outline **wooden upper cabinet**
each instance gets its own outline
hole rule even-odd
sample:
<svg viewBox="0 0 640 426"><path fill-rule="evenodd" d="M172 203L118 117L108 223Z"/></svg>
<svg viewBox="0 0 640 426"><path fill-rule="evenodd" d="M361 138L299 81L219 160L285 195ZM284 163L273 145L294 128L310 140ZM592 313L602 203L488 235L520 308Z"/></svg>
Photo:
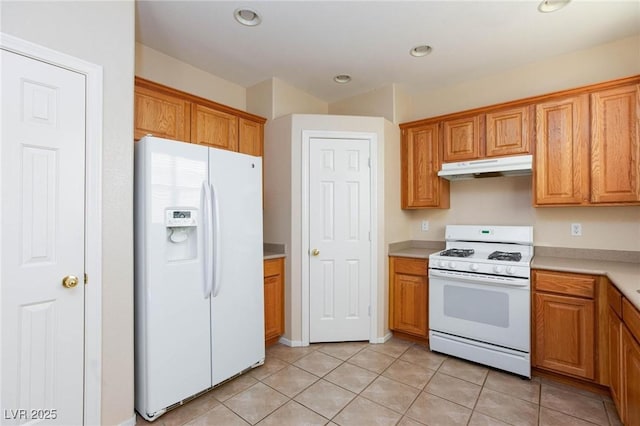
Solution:
<svg viewBox="0 0 640 426"><path fill-rule="evenodd" d="M263 125L259 123L242 118L239 118L239 152L256 156L263 156Z"/></svg>
<svg viewBox="0 0 640 426"><path fill-rule="evenodd" d="M135 111L134 134L136 140L148 134L160 137L188 142L260 156L263 154L264 125L266 119L249 113L137 77L135 77Z"/></svg>
<svg viewBox="0 0 640 426"><path fill-rule="evenodd" d="M526 106L493 112L488 112L485 117L486 125L486 146L485 156L489 157L506 156L520 154L526 154L531 152L532 127L532 107L528 105Z"/></svg>
<svg viewBox="0 0 640 426"><path fill-rule="evenodd" d="M483 133L484 117L480 115L476 115L468 117L443 121L442 125L443 137L443 162L453 162L477 159L484 155L484 146Z"/></svg>
<svg viewBox="0 0 640 426"><path fill-rule="evenodd" d="M401 144L401 205L403 209L424 208L432 207L437 208L449 208L449 182L437 176L440 166L440 150L439 127L438 123L428 125L414 128L403 129Z"/></svg>
<svg viewBox="0 0 640 426"><path fill-rule="evenodd" d="M225 149L234 151L238 151L238 117L234 115L196 104L192 106L191 121L191 142L212 147Z"/></svg>
<svg viewBox="0 0 640 426"><path fill-rule="evenodd" d="M601 91L591 94L591 203L632 203L636 204L640 202L640 85L636 84L624 86Z"/></svg>
<svg viewBox="0 0 640 426"><path fill-rule="evenodd" d="M534 205L578 205L588 202L589 192L589 152L588 148L589 138L589 101L588 94L536 104L535 116L536 124L534 176L535 198Z"/></svg>
<svg viewBox="0 0 640 426"><path fill-rule="evenodd" d="M189 141L190 137L190 113L191 103L184 99L143 87L135 86L135 92L134 121L134 139L137 140L148 134L164 138L183 141Z"/></svg>

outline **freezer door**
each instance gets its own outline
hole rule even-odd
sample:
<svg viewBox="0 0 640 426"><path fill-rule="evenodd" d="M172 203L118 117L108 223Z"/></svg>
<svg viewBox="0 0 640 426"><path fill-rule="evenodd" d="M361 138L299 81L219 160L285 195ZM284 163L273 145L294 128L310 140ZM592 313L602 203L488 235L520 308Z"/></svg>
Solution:
<svg viewBox="0 0 640 426"><path fill-rule="evenodd" d="M203 221L201 200L202 186L208 182L208 148L186 143L146 137L136 144L135 171L135 322L136 410L146 417L212 386L211 380L210 325L210 301L204 290Z"/></svg>
<svg viewBox="0 0 640 426"><path fill-rule="evenodd" d="M218 149L210 149L210 181L212 186L214 210L213 228L214 240L214 277L211 313L213 384L217 384L264 360L263 244L262 221L262 163L261 158Z"/></svg>

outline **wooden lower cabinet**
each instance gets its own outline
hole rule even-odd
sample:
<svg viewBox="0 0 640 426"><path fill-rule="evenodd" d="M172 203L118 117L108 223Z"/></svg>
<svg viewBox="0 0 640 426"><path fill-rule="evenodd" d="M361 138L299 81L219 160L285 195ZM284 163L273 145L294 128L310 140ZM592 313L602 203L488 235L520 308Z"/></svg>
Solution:
<svg viewBox="0 0 640 426"><path fill-rule="evenodd" d="M595 380L596 346L596 304L594 298L596 281L594 276L534 270L533 275L534 294L533 303L533 320L534 366L584 379Z"/></svg>
<svg viewBox="0 0 640 426"><path fill-rule="evenodd" d="M622 365L624 374L623 377L623 392L622 390L623 400L622 406L623 408L621 418L626 426L640 426L640 346L631 334L627 328L622 326Z"/></svg>
<svg viewBox="0 0 640 426"><path fill-rule="evenodd" d="M609 307L608 322L608 337L609 365L609 385L612 398L620 415L624 412L622 405L623 400L622 387L623 380L621 364L622 359L621 355L622 349L622 329L623 325L621 320L613 309Z"/></svg>
<svg viewBox="0 0 640 426"><path fill-rule="evenodd" d="M391 330L411 335L426 340L428 336L428 260L397 257L390 257L390 286L389 295L390 301L389 326Z"/></svg>
<svg viewBox="0 0 640 426"><path fill-rule="evenodd" d="M277 342L279 338L284 332L284 258L264 260L264 310L265 332L265 344L268 346Z"/></svg>

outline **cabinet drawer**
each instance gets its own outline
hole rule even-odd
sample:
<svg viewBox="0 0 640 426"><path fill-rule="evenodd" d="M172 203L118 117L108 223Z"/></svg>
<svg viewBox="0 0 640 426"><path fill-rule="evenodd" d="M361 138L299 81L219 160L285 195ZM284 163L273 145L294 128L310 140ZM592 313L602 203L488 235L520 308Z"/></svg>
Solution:
<svg viewBox="0 0 640 426"><path fill-rule="evenodd" d="M640 313L628 300L623 298L622 301L622 315L623 321L626 325L631 333L639 343L640 341Z"/></svg>
<svg viewBox="0 0 640 426"><path fill-rule="evenodd" d="M609 282L607 289L607 297L609 305L618 316L618 317L622 318L622 295L613 284Z"/></svg>
<svg viewBox="0 0 640 426"><path fill-rule="evenodd" d="M555 293L590 298L594 298L595 290L596 277L587 275L564 273L558 273L546 271L533 271L535 289L538 291L550 292Z"/></svg>
<svg viewBox="0 0 640 426"><path fill-rule="evenodd" d="M268 277L281 274L282 273L281 269L282 259L271 259L269 260L265 260L264 263L264 277Z"/></svg>
<svg viewBox="0 0 640 426"><path fill-rule="evenodd" d="M392 258L394 263L394 272L399 273L413 275L428 276L428 259L419 259L403 258L395 257L397 258Z"/></svg>

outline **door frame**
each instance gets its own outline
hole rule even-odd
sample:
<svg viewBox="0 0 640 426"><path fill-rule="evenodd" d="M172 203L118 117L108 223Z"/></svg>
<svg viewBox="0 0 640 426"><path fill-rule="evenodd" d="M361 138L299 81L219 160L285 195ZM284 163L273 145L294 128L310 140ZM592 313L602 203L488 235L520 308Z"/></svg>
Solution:
<svg viewBox="0 0 640 426"><path fill-rule="evenodd" d="M368 132L329 131L320 130L302 130L302 151L301 226L301 241L302 277L301 288L302 304L301 308L302 324L302 346L308 346L310 342L310 300L309 229L309 196L310 178L309 174L310 154L310 141L317 138L328 139L346 139L365 140L369 142L370 154L370 212L371 234L370 254L371 268L369 341L373 343L377 342L376 332L378 320L378 260L377 256L378 240L378 218L377 175L378 153L377 134Z"/></svg>
<svg viewBox="0 0 640 426"><path fill-rule="evenodd" d="M102 183L103 71L102 67L71 56L4 33L0 33L0 49L8 51L81 74L85 76L86 113L85 118L85 239L84 243L85 257L85 271L89 281L85 283L84 354L84 389L83 416L84 424L101 424L101 391L102 367L101 362L102 338Z"/></svg>

